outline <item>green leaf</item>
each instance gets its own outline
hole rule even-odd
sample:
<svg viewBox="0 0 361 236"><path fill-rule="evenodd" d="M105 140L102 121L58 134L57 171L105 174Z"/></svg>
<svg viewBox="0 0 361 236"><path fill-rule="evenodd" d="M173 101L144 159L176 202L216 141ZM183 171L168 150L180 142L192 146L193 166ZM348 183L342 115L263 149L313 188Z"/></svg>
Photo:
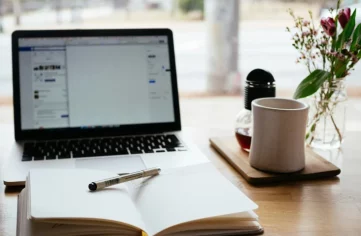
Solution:
<svg viewBox="0 0 361 236"><path fill-rule="evenodd" d="M356 49L356 45L360 45L361 41L361 24L358 24L358 25L354 31L353 36L352 42L350 47L350 51L354 51Z"/></svg>
<svg viewBox="0 0 361 236"><path fill-rule="evenodd" d="M347 69L347 65L349 62L349 60L344 60L344 61L337 59L336 60L334 66L334 67L336 78L340 78L344 77L346 69Z"/></svg>
<svg viewBox="0 0 361 236"><path fill-rule="evenodd" d="M330 78L331 75L332 74L326 71L317 69L318 70L315 70L302 81L298 86L293 96L296 99L298 99L306 97L311 95L315 93L328 78Z"/></svg>
<svg viewBox="0 0 361 236"><path fill-rule="evenodd" d="M351 36L354 29L355 25L356 9L355 9L349 20L341 34L338 37L338 39L336 45L336 49L341 49L345 42L349 41L348 40Z"/></svg>

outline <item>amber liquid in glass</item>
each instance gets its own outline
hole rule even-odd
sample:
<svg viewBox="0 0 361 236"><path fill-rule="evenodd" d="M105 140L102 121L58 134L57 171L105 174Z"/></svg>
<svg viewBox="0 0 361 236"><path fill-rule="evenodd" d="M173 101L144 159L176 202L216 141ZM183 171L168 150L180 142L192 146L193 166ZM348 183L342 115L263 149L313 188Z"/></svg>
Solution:
<svg viewBox="0 0 361 236"><path fill-rule="evenodd" d="M238 142L242 149L248 152L250 151L251 141L252 137L248 135L248 132L246 132L242 129L238 129L235 134Z"/></svg>

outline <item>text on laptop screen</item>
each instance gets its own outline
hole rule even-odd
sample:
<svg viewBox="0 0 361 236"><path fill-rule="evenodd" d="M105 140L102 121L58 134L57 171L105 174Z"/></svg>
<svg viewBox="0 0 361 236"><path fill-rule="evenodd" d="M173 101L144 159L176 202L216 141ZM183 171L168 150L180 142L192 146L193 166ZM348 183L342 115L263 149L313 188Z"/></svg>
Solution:
<svg viewBox="0 0 361 236"><path fill-rule="evenodd" d="M84 37L62 38L19 38L19 45L21 124L22 130L76 127L85 128L139 124L174 122L174 114L168 40L166 36L128 36L124 37Z"/></svg>

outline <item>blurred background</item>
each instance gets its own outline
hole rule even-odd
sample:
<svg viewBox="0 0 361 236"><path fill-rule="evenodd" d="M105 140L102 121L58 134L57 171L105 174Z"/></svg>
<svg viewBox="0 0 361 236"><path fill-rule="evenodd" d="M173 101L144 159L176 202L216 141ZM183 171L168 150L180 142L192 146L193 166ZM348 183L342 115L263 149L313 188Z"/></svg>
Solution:
<svg viewBox="0 0 361 236"><path fill-rule="evenodd" d="M291 96L299 82L308 75L304 65L295 64L297 53L291 44L291 35L285 30L286 26L293 26L292 18L287 14L287 9L292 8L296 14L307 17L308 10L312 10L317 25L321 16L327 14L327 8L336 6L336 0L207 0L0 0L0 100L11 102L12 92L11 49L11 33L18 29L63 29L86 28L147 28L158 27L171 28L174 33L179 92L183 96L224 95L240 95L242 91L242 86L246 76L253 68L262 68L270 71L275 77L277 84L278 95ZM349 95L356 96L361 94L361 63L359 63L354 73L348 78ZM343 1L343 6L361 7L358 0Z"/></svg>

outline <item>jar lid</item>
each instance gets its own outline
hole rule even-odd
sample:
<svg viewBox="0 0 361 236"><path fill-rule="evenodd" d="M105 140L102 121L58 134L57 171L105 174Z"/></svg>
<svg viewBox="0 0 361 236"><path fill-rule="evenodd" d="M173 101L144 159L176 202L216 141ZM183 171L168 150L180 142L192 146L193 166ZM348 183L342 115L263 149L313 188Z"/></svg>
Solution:
<svg viewBox="0 0 361 236"><path fill-rule="evenodd" d="M252 101L259 98L270 97L275 97L276 93L275 82L273 75L269 72L262 69L253 69L247 76L246 84L245 89L245 108L249 110L253 109L252 108L251 105Z"/></svg>
<svg viewBox="0 0 361 236"><path fill-rule="evenodd" d="M275 82L275 80L272 74L269 72L262 69L254 69L248 74L246 79L248 83L249 82L252 82L262 84L266 84Z"/></svg>

